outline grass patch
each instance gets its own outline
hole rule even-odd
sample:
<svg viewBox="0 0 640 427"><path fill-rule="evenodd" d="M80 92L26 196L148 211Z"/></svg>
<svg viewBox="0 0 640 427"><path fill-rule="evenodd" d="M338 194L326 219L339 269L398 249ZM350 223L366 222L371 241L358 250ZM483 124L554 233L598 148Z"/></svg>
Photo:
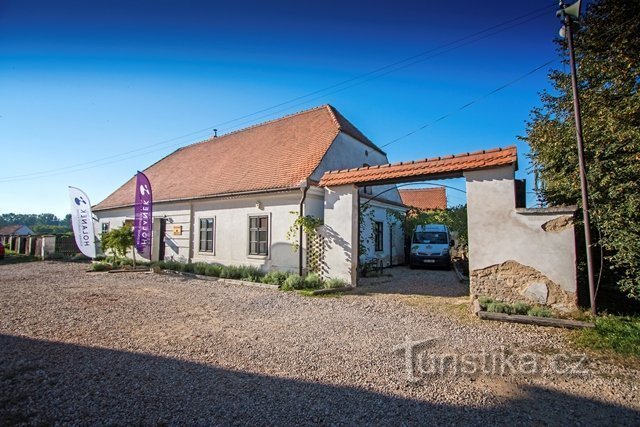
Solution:
<svg viewBox="0 0 640 427"><path fill-rule="evenodd" d="M595 319L595 328L581 330L575 339L576 343L580 346L598 351L610 351L625 356L633 356L640 359L640 317L618 316L603 316Z"/></svg>
<svg viewBox="0 0 640 427"><path fill-rule="evenodd" d="M315 289L303 289L298 291L298 294L304 296L318 298L339 298L343 296L344 294L343 292L339 292L324 294L314 294Z"/></svg>

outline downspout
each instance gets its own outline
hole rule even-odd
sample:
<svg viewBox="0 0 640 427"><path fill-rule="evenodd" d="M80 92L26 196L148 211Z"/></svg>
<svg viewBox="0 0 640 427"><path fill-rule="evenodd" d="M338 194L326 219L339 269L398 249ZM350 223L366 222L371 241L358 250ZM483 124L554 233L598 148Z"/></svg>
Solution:
<svg viewBox="0 0 640 427"><path fill-rule="evenodd" d="M389 267L393 267L393 223L390 223L389 230L390 236L389 240L390 246L389 251L390 249L390 260Z"/></svg>
<svg viewBox="0 0 640 427"><path fill-rule="evenodd" d="M188 263L191 263L195 253L194 244L195 223L194 218L194 211L193 202L189 202L189 222L190 224L189 229L189 233L188 246L189 244L188 253Z"/></svg>
<svg viewBox="0 0 640 427"><path fill-rule="evenodd" d="M300 186L302 193L301 199L299 203L299 218L302 218L304 215L304 204L306 196L308 189L308 184L307 179L301 182ZM299 275L302 276L303 274L303 228L302 223L299 228L299 261L298 259L299 267Z"/></svg>

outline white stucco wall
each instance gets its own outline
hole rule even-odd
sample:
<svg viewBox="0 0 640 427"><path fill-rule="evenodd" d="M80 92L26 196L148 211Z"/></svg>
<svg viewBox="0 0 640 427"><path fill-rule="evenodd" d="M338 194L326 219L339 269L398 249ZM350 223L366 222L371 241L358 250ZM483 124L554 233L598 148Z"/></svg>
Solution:
<svg viewBox="0 0 640 427"><path fill-rule="evenodd" d="M345 133L340 132L329 149L328 149L318 167L311 176L312 180L319 181L323 174L328 171L347 169L361 167L366 163L371 166L390 163L385 155ZM398 190L392 185L368 187L371 189L370 194L374 196L383 192L385 193L380 196L385 199L401 203L401 199Z"/></svg>
<svg viewBox="0 0 640 427"><path fill-rule="evenodd" d="M262 194L223 199L213 199L197 200L190 203L154 203L154 234L153 239L154 259L157 258L159 240L156 236L159 230L158 218L167 218L165 258L185 262L197 262L218 263L226 265L252 265L267 270L273 269L294 271L298 270L298 253L292 250L292 243L286 239L286 234L296 217L291 211L298 212L301 193L298 189L284 193ZM249 216L269 216L269 254L265 256L249 255ZM100 221L96 224L97 236L101 231L101 223L108 222L111 229L121 227L126 219L133 219L133 207L95 212ZM199 246L200 218L214 218L214 252L200 252ZM314 213L322 212L322 201L315 197L308 198L305 208ZM182 226L181 235L173 235L173 226Z"/></svg>
<svg viewBox="0 0 640 427"><path fill-rule="evenodd" d="M364 251L360 256L360 262L366 262L374 259L382 259L384 267L400 264L404 262L404 236L400 221L387 212L394 211L401 213L405 212L404 208L394 206L376 201L370 201L362 219L360 237ZM382 222L383 226L383 251L375 251L375 240L373 232L373 222Z"/></svg>
<svg viewBox="0 0 640 427"><path fill-rule="evenodd" d="M292 243L286 239L286 234L296 218L302 191L293 191L285 193L267 195L267 194L240 197L231 199L213 199L206 201L194 201L194 233L193 238L194 246L193 262L252 265L267 270L279 270L298 271L298 252L293 250ZM249 220L250 216L269 216L269 252L268 256L249 255ZM214 238L215 248L213 253L199 251L199 218L215 218Z"/></svg>
<svg viewBox="0 0 640 427"><path fill-rule="evenodd" d="M470 268L472 272L512 260L537 270L561 287L565 291L575 293L576 286L574 230L572 226L560 231L549 232L542 229L542 224L560 217L563 213L544 212L521 214L515 208L514 181L514 166L463 173L466 178Z"/></svg>
<svg viewBox="0 0 640 427"><path fill-rule="evenodd" d="M325 251L326 277L342 279L355 286L357 279L357 239L358 233L357 226L358 196L357 187L350 185L325 188L324 207L324 223L319 232L325 239Z"/></svg>

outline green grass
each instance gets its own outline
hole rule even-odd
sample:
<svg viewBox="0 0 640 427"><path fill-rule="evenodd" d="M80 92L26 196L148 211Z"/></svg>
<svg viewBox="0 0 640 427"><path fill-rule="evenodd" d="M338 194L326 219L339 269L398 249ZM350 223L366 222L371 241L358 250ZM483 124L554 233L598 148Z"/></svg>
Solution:
<svg viewBox="0 0 640 427"><path fill-rule="evenodd" d="M345 294L342 292L337 292L325 294L314 294L315 289L304 289L298 291L298 294L304 296L316 298L339 298L343 296Z"/></svg>
<svg viewBox="0 0 640 427"><path fill-rule="evenodd" d="M634 356L640 358L640 317L618 316L603 316L595 319L595 328L580 330L575 340L578 345L590 349L600 351L611 351L624 356Z"/></svg>

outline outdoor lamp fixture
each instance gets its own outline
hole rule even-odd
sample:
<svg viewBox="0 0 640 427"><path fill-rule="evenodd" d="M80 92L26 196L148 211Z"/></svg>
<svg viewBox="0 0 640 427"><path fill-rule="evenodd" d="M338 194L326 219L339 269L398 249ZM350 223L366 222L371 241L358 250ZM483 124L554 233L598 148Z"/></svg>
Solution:
<svg viewBox="0 0 640 427"><path fill-rule="evenodd" d="M591 314L596 314L596 299L594 279L592 254L591 250L592 246L588 206L588 192L585 161L584 158L584 144L581 119L579 97L573 41L573 21L579 19L581 3L581 0L579 0L567 7L563 0L559 1L560 10L556 13L562 22L563 26L560 31L560 36L567 39L570 63L573 96L574 116L575 120L581 188L582 204L587 263L587 269L591 310Z"/></svg>
<svg viewBox="0 0 640 427"><path fill-rule="evenodd" d="M255 205L256 209L263 210L263 206L262 202L258 200Z"/></svg>

